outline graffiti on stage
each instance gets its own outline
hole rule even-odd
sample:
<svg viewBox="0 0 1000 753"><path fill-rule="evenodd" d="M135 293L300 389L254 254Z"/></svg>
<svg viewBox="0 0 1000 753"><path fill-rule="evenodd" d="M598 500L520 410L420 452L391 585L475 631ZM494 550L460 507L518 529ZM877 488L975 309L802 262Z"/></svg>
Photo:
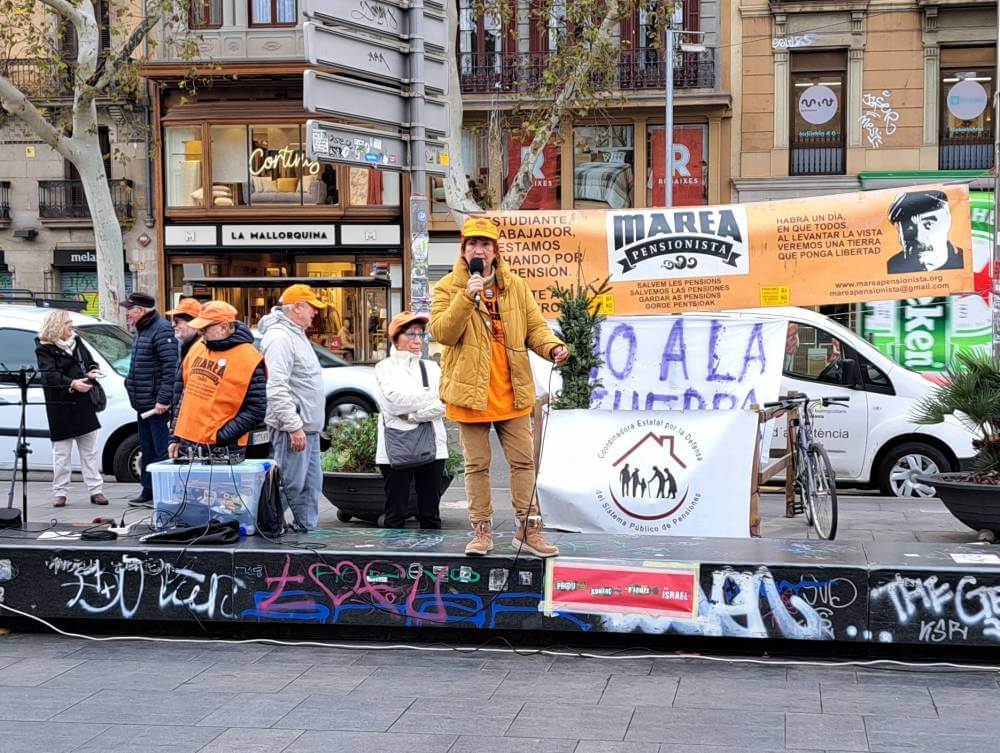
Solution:
<svg viewBox="0 0 1000 753"><path fill-rule="evenodd" d="M350 621L351 614L369 616L380 612L387 620L404 626L463 625L481 628L496 628L505 615L537 615L541 594L504 592L481 595L467 591L459 591L458 587L476 584L485 579L471 566L448 567L442 566L425 567L419 563L404 564L382 560L374 560L363 563L353 561L294 563L290 555L285 555L280 571L272 574L264 567L263 587L253 591L253 607L241 611L244 618L337 624ZM560 615L567 629L590 630L589 622L570 615ZM493 585L497 586L498 577L494 574Z"/></svg>
<svg viewBox="0 0 1000 753"><path fill-rule="evenodd" d="M794 583L784 580L777 582L767 567L761 566L752 571L725 567L712 572L710 592L707 596L701 589L697 618L691 620L635 615L609 615L602 617L604 630L615 632L676 633L686 635L715 636L743 638L779 638L805 640L833 640L835 633L833 617L836 611L852 606L857 601L857 587L847 579L820 580L812 576L804 576Z"/></svg>
<svg viewBox="0 0 1000 753"><path fill-rule="evenodd" d="M885 605L891 605L890 613L897 623L896 629L921 642L937 643L974 640L1000 643L1000 585L981 584L974 575L959 576L956 582L933 575L922 577L904 577L897 573L893 579L871 590L870 596L873 615Z"/></svg>
<svg viewBox="0 0 1000 753"><path fill-rule="evenodd" d="M235 619L234 599L239 591L246 588L244 580L225 574L202 572L189 567L179 567L161 558L144 559L122 554L120 559L103 562L100 558L67 559L55 557L46 560L46 568L53 574L68 577L58 585L72 594L65 606L94 615L115 613L126 619L131 619L141 610L150 608L143 601L149 587L156 589L156 608L161 611L180 608L199 617Z"/></svg>

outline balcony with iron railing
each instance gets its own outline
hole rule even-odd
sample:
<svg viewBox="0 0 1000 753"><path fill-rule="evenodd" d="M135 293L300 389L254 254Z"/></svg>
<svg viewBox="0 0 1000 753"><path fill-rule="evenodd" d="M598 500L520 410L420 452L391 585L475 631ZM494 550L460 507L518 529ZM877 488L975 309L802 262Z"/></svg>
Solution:
<svg viewBox="0 0 1000 753"><path fill-rule="evenodd" d="M73 69L71 65L38 59L2 59L0 63L0 74L9 80L13 85L32 99L58 99L72 96Z"/></svg>
<svg viewBox="0 0 1000 753"><path fill-rule="evenodd" d="M92 218L81 180L63 179L61 180L39 180L39 216L44 224L55 224L69 221L78 224L89 224ZM133 219L133 181L124 178L108 181L117 218L124 223L130 223Z"/></svg>
<svg viewBox="0 0 1000 753"><path fill-rule="evenodd" d="M536 94L543 83L550 53L459 53L459 75L463 94ZM594 74L593 82L597 87L612 91L664 90L666 72L662 48L634 48L620 51L618 60L608 73ZM711 48L697 53L681 53L674 58L674 89L699 89L716 87L716 50Z"/></svg>
<svg viewBox="0 0 1000 753"><path fill-rule="evenodd" d="M0 181L0 226L5 226L9 224L11 219L10 214L10 205L9 200L11 183L8 181Z"/></svg>

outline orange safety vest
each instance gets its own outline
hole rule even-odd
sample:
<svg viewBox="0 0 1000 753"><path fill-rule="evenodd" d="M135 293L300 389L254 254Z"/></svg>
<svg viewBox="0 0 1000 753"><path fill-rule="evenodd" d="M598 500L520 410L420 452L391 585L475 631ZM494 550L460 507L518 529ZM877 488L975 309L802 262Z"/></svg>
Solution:
<svg viewBox="0 0 1000 753"><path fill-rule="evenodd" d="M215 445L219 429L236 417L243 403L251 382L253 373L263 360L263 356L251 343L243 343L225 351L211 351L203 341L199 341L190 350L183 363L184 393L174 432L178 438L198 444ZM248 436L244 435L237 441L242 447L247 444Z"/></svg>

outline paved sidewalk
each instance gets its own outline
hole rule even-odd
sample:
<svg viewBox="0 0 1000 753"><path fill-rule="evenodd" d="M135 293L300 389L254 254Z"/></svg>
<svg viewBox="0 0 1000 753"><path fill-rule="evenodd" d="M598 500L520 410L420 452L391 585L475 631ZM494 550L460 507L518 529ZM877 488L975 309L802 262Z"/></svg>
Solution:
<svg viewBox="0 0 1000 753"><path fill-rule="evenodd" d="M464 654L262 646L233 646L128 642L98 643L34 634L0 636L0 752L11 753L736 753L843 751L968 753L1000 750L994 721L1000 697L996 672L944 672L715 663L692 658L670 659L602 660L491 653Z"/></svg>

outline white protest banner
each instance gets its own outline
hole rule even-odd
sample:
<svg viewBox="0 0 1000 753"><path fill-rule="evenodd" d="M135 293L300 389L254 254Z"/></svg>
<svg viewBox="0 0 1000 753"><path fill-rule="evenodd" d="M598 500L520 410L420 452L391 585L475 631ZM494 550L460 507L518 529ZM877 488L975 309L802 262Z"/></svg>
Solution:
<svg viewBox="0 0 1000 753"><path fill-rule="evenodd" d="M602 386L594 392L592 407L610 410L665 410L744 409L778 399L786 337L786 323L782 321L721 317L709 315L682 315L678 316L657 316L610 317L600 325L600 354L605 363L595 374Z"/></svg>
<svg viewBox="0 0 1000 753"><path fill-rule="evenodd" d="M600 326L599 354L605 363L591 377L601 381L601 387L595 390L591 407L609 410L657 410L742 409L778 400L786 337L785 321L688 314L673 316L608 317ZM531 361L537 394L557 393L562 386L558 370L553 371L550 363L532 355Z"/></svg>
<svg viewBox="0 0 1000 753"><path fill-rule="evenodd" d="M537 483L538 494L547 527L579 532L732 537L750 536L751 471L758 425L756 412L733 410L650 413L639 411L562 410L549 412Z"/></svg>

